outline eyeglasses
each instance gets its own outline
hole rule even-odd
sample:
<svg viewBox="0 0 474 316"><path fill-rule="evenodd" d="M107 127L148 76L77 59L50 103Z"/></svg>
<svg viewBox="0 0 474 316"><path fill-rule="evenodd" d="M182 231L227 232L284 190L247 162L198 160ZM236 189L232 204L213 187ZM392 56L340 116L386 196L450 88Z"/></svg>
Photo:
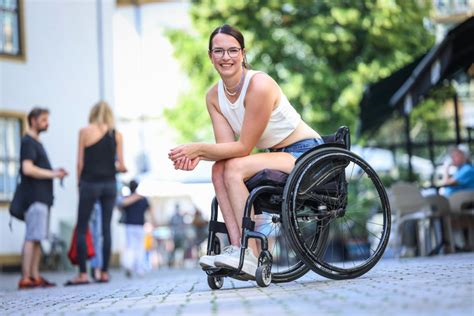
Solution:
<svg viewBox="0 0 474 316"><path fill-rule="evenodd" d="M241 50L241 48L236 47L232 47L226 50L221 48L216 48L211 50L213 57L218 58L223 58L226 51L229 56L229 57L234 58L238 57Z"/></svg>

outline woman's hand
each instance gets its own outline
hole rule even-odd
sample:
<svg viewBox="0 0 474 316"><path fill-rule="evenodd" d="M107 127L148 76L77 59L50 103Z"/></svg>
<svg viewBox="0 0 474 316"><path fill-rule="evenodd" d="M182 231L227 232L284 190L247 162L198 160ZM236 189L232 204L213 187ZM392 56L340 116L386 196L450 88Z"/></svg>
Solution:
<svg viewBox="0 0 474 316"><path fill-rule="evenodd" d="M128 170L125 165L120 163L117 160L115 164L116 170L117 172L122 173L126 173Z"/></svg>
<svg viewBox="0 0 474 316"><path fill-rule="evenodd" d="M192 160L197 159L195 158L199 157L200 145L199 143L191 143L189 144L181 145L170 150L169 154L168 155L175 165L176 165L176 161L185 158Z"/></svg>
<svg viewBox="0 0 474 316"><path fill-rule="evenodd" d="M198 164L200 160L200 158L198 157L192 160L188 158L182 158L175 161L174 162L174 166L176 170L181 170L190 171L195 169L195 168Z"/></svg>

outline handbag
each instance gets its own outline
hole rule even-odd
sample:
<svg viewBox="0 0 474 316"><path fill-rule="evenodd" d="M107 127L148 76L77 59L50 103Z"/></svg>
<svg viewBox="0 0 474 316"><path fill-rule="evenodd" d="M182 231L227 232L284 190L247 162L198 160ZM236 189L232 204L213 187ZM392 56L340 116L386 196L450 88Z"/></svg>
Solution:
<svg viewBox="0 0 474 316"><path fill-rule="evenodd" d="M24 186L18 179L17 181L17 185L14 193L13 198L9 206L9 212L11 216L16 218L22 221L24 221L25 212L26 212L29 206L29 196L26 191Z"/></svg>
<svg viewBox="0 0 474 316"><path fill-rule="evenodd" d="M70 261L73 265L78 265L77 246L77 227L75 227L73 233L69 251L68 252L68 257ZM89 228L87 228L86 233L86 258L89 259L95 256L95 252L93 244L92 236L90 232Z"/></svg>

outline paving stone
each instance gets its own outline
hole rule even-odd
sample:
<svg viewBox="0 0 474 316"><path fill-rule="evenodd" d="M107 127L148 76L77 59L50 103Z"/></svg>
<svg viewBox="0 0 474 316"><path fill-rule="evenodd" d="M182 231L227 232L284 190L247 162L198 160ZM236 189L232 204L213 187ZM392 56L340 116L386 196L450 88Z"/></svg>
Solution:
<svg viewBox="0 0 474 316"><path fill-rule="evenodd" d="M16 290L19 274L0 274L0 315L69 315L73 314L88 315L210 315L214 316L253 315L293 315L297 316L312 315L431 315L474 315L474 253L420 258L383 260L367 274L356 279L339 281L330 280L311 272L296 281L280 284L272 284L267 288L258 288L255 282L242 282L226 277L223 289L214 291L208 288L206 275L198 269L176 270L157 270L142 278L126 279L120 271L112 271L111 283L72 287L59 286L51 289ZM60 284L72 277L72 273L45 273L46 277Z"/></svg>

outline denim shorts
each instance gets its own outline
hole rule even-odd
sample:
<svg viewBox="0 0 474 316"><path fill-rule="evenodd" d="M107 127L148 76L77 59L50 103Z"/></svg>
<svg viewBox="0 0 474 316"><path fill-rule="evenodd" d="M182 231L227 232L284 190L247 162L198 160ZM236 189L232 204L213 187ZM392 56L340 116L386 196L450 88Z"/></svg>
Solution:
<svg viewBox="0 0 474 316"><path fill-rule="evenodd" d="M310 139L305 139L294 143L288 146L280 148L273 149L269 149L270 152L285 152L290 153L293 157L298 158L307 151L319 145L325 144L322 138L312 138Z"/></svg>

